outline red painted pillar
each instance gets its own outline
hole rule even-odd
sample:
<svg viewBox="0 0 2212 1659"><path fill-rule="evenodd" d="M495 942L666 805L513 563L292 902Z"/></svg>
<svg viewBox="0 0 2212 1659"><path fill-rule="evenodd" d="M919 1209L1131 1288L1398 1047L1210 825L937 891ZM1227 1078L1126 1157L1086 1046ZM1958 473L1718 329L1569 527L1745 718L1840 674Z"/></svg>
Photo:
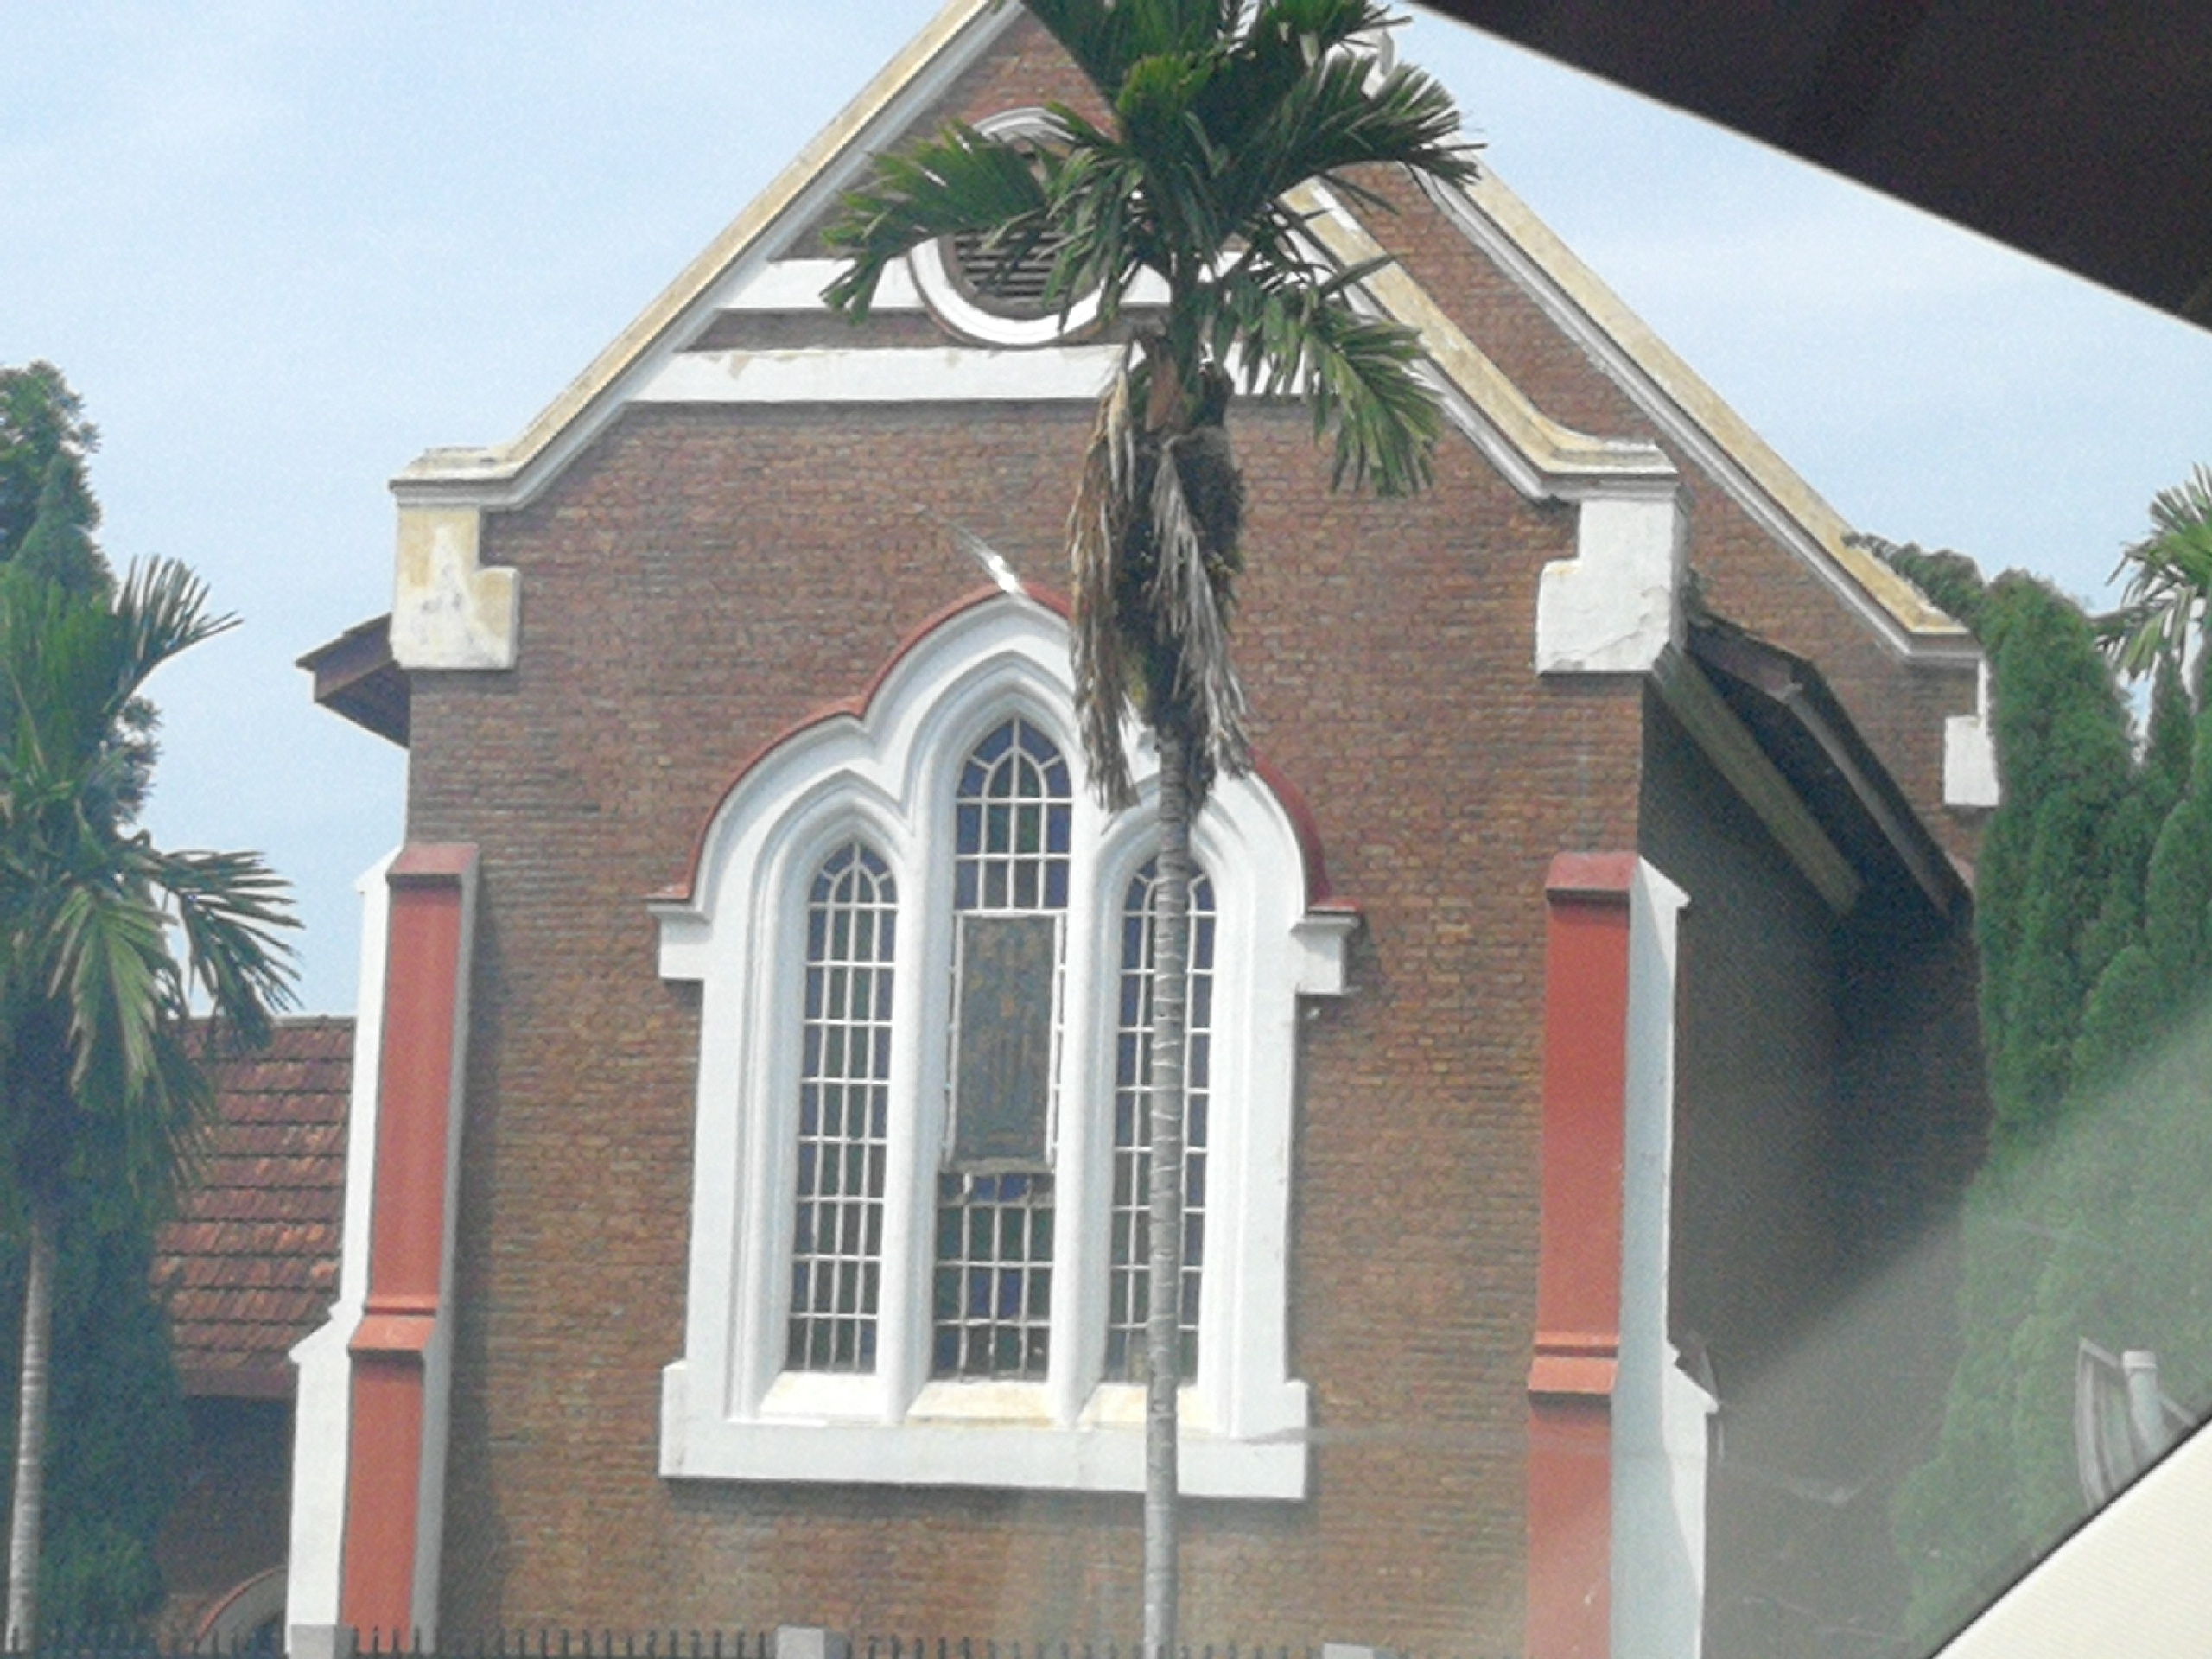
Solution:
<svg viewBox="0 0 2212 1659"><path fill-rule="evenodd" d="M1548 925L1541 1104L1541 1223L1536 1326L1529 1383L1528 1659L1605 1659L1609 1649L1611 1541L1611 1404L1618 1349L1630 882L1637 864L1633 853L1593 853L1555 856L1547 879Z"/></svg>
<svg viewBox="0 0 2212 1659"><path fill-rule="evenodd" d="M345 1529L340 1598L341 1620L368 1637L379 1631L388 1642L435 1621L436 1553L442 1493L444 1380L438 1328L449 1275L449 1227L458 1147L470 919L475 857L474 847L424 845L404 849L389 869L390 901L372 1204L369 1282L363 1316L348 1345L352 1360Z"/></svg>

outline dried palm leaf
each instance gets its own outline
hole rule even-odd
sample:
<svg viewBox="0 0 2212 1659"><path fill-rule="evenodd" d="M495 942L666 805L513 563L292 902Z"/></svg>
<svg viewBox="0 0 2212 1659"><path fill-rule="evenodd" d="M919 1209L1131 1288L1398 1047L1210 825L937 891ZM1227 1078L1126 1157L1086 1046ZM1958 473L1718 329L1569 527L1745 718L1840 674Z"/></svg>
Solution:
<svg viewBox="0 0 2212 1659"><path fill-rule="evenodd" d="M1217 429L1203 429L1166 441L1152 481L1150 512L1154 563L1148 592L1154 635L1173 653L1174 709L1149 710L1155 725L1172 718L1183 723L1198 765L1193 781L1194 804L1215 772L1239 775L1249 767L1247 705L1229 647L1226 599L1236 550L1210 547L1193 512L1185 474L1185 462L1217 467L1224 463Z"/></svg>
<svg viewBox="0 0 2212 1659"><path fill-rule="evenodd" d="M1117 601L1136 469L1131 359L1126 357L1101 399L1067 524L1071 573L1075 698L1086 764L1094 791L1105 807L1115 811L1134 804L1135 798L1122 737L1122 722L1130 689L1129 664Z"/></svg>

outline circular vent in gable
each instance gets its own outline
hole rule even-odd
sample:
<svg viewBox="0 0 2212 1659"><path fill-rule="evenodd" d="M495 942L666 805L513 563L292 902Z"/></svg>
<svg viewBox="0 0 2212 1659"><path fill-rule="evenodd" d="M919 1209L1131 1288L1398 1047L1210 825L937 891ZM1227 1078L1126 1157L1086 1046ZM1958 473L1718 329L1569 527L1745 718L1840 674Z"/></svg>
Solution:
<svg viewBox="0 0 2212 1659"><path fill-rule="evenodd" d="M1096 321L1099 308L1096 294L1084 295L1065 308L1045 298L1058 244L1050 240L1027 250L993 247L984 232L968 232L917 246L907 257L916 286L932 313L952 332L984 345L1020 347L1054 345L1083 334ZM993 137L1052 140L1058 130L1048 111L1032 108L1005 111L976 124L978 130Z"/></svg>

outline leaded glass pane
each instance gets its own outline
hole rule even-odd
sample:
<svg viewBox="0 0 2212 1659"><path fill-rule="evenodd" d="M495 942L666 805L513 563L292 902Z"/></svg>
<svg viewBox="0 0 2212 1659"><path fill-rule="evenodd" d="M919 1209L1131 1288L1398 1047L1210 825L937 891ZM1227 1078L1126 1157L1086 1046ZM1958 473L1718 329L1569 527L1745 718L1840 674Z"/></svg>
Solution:
<svg viewBox="0 0 2212 1659"><path fill-rule="evenodd" d="M1147 863L1129 883L1123 909L1115 1107L1106 1375L1111 1380L1142 1381L1146 1374L1145 1327L1148 1318L1150 1047L1158 882L1156 863ZM1210 879L1195 873L1190 889L1190 936L1184 1118L1184 1255L1179 1315L1181 1376L1187 1380L1197 1372L1199 1298L1204 1256L1211 1059L1211 994L1217 924Z"/></svg>
<svg viewBox="0 0 2212 1659"><path fill-rule="evenodd" d="M1048 1367L1051 1273L1054 1218L1052 1177L1044 1173L963 1174L949 1171L939 1177L938 1246L933 1297L933 1374L941 1376L1043 1379Z"/></svg>
<svg viewBox="0 0 2212 1659"><path fill-rule="evenodd" d="M810 893L787 1367L796 1370L867 1372L874 1369L885 1188L895 889L888 868L861 843L854 841L830 855L817 876Z"/></svg>

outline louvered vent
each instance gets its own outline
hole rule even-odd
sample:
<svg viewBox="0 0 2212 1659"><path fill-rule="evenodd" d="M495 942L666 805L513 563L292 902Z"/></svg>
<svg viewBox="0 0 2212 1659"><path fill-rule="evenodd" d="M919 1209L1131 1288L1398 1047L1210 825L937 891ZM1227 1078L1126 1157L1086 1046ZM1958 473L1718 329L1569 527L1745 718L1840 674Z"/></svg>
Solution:
<svg viewBox="0 0 2212 1659"><path fill-rule="evenodd" d="M1012 317L1028 318L1045 315L1052 309L1045 296L1060 241L1049 238L1017 257L1007 257L1006 250L988 248L986 232L958 232L950 238L951 266L963 289L983 308Z"/></svg>

